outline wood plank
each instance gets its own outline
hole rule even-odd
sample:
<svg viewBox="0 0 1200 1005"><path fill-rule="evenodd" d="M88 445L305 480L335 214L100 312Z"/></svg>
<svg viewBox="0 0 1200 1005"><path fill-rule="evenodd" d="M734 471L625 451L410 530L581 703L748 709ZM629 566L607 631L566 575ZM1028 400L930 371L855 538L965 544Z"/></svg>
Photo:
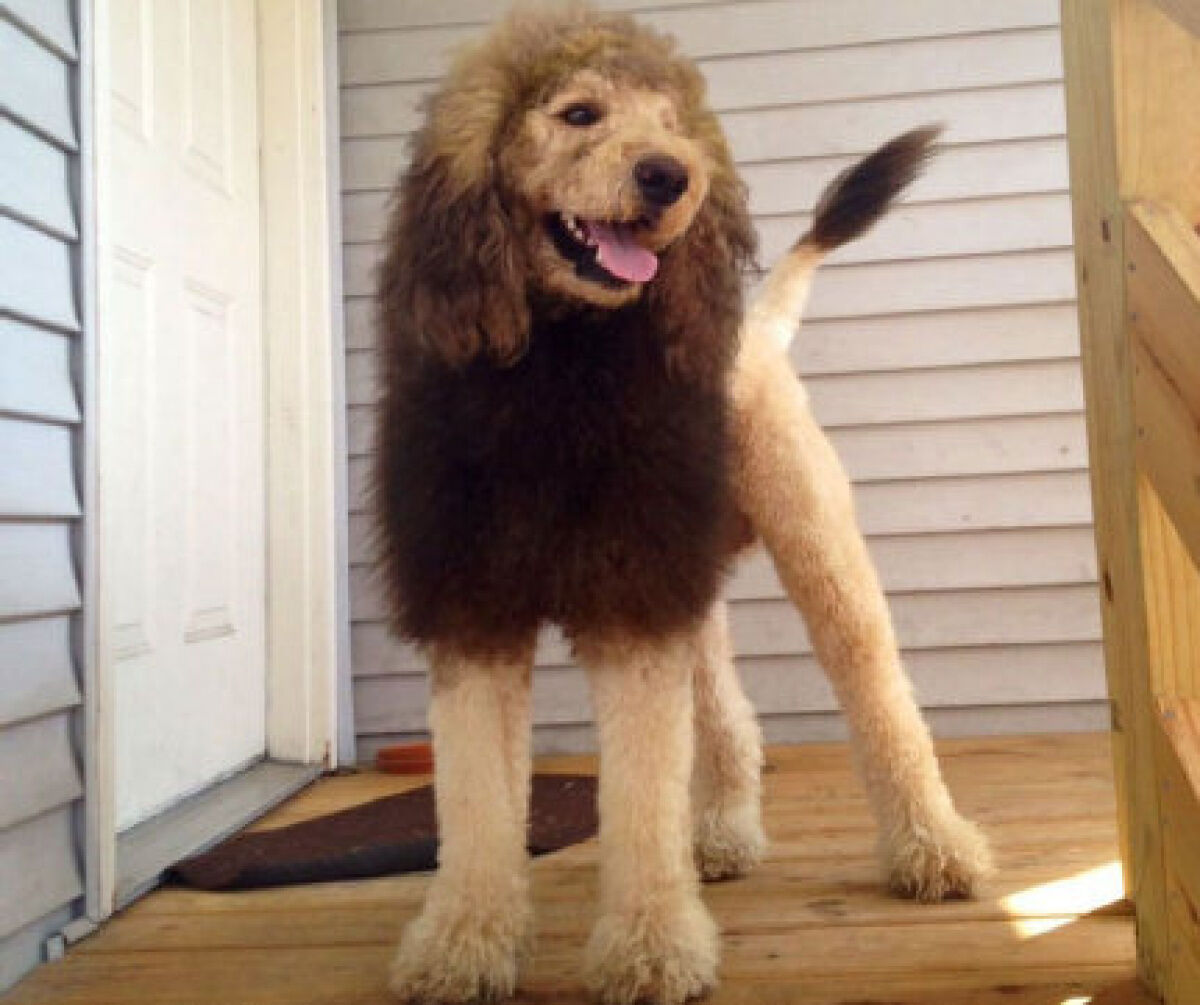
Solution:
<svg viewBox="0 0 1200 1005"><path fill-rule="evenodd" d="M1170 17L1155 0L1129 0L1118 5L1114 30L1119 48L1120 83L1116 94L1118 122L1121 194L1127 198L1154 201L1171 205L1192 223L1200 222L1200 188L1194 181L1200 174L1200 39Z"/></svg>
<svg viewBox="0 0 1200 1005"><path fill-rule="evenodd" d="M873 826L842 746L768 750L767 825L776 842L766 863L746 881L708 886L704 895L723 931L722 984L710 999L718 1005L841 1005L854 1000L919 1005L1055 1005L1090 996L1095 1005L1142 1005L1130 984L1134 956L1131 918L1113 899L1120 892L1110 865L1116 852L1105 736L958 741L940 745L947 776L965 808L984 817L1001 861L1001 873L980 900L924 908L882 896L872 853ZM428 875L226 894L164 890L126 912L70 951L62 964L42 969L7 1001L100 1003L250 1001L281 1005L327 1000L365 1005L384 1000L383 978L399 927L418 909ZM596 845L593 841L535 862L532 872L539 931L537 953L522 982L521 1002L575 1001L579 991L578 960L592 916L596 887ZM317 812L333 810L408 787L409 780L368 774L322 781L295 802ZM539 767L562 770L594 770L594 760L560 759ZM285 807L275 815L280 824L294 818Z"/></svg>
<svg viewBox="0 0 1200 1005"><path fill-rule="evenodd" d="M1158 762L1160 766L1164 837L1164 863L1168 893L1171 961L1168 1002L1184 1005L1200 996L1200 849L1195 838L1200 832L1200 701L1194 695L1184 698L1167 698L1158 700Z"/></svg>
<svg viewBox="0 0 1200 1005"><path fill-rule="evenodd" d="M1200 574L1154 489L1144 477L1139 479L1139 494L1148 644L1152 686L1156 695L1181 698L1200 697L1200 617Z"/></svg>
<svg viewBox="0 0 1200 1005"><path fill-rule="evenodd" d="M1139 468L1156 493L1194 561L1200 554L1200 430L1196 418L1180 396L1177 382L1164 372L1146 349L1144 341L1134 341L1132 349L1134 407L1137 425L1136 457Z"/></svg>
<svg viewBox="0 0 1200 1005"><path fill-rule="evenodd" d="M1200 346L1200 242L1179 215L1143 203L1133 207L1126 223L1129 307L1134 345L1134 403L1138 424L1137 459L1155 487L1194 559L1200 555L1200 367L1195 363Z"/></svg>
<svg viewBox="0 0 1200 1005"><path fill-rule="evenodd" d="M81 797L83 790L75 756L70 715L64 711L56 714L0 729L0 777L6 778L4 798L0 806L0 830L41 815Z"/></svg>
<svg viewBox="0 0 1200 1005"><path fill-rule="evenodd" d="M72 518L80 515L81 508L75 483L73 444L74 429L67 426L0 417L0 456L5 457L5 477L0 480L0 517L53 517Z"/></svg>
<svg viewBox="0 0 1200 1005"><path fill-rule="evenodd" d="M9 1005L43 1005L51 1001L65 1005L135 1005L142 1002L200 1005L221 1001L243 1001L250 988L256 1005L333 1001L343 1005L376 1005L387 1000L385 974L394 946L381 943L376 945L307 949L286 953L243 951L151 953L126 957L80 956L64 967L44 968L35 981L11 994ZM1097 1005L1151 1005L1131 984L1121 945L1115 962L1087 965L1024 968L1017 954L1008 973L986 967L977 972L933 970L916 977L911 972L837 976L783 975L774 981L728 982L705 999L715 1005L844 1005L848 1002L886 1001L891 1005L928 1005L932 993L939 1005L1058 1005L1081 999ZM555 959L538 956L517 997L510 999L516 1005L582 1001L579 968L582 940L555 947Z"/></svg>
<svg viewBox="0 0 1200 1005"><path fill-rule="evenodd" d="M72 368L72 344L69 338L6 318L0 318L0 413L71 423L78 422L81 416L74 388Z"/></svg>
<svg viewBox="0 0 1200 1005"><path fill-rule="evenodd" d="M1157 786L1153 759L1154 723L1151 711L1134 451L1135 439L1131 365L1127 349L1123 212L1120 199L1128 179L1119 173L1118 164L1125 165L1128 118L1116 112L1131 70L1127 41L1117 30L1126 0L1063 0L1064 54L1077 263L1079 279L1083 369L1088 409L1088 431L1109 687L1113 703L1114 752L1126 882L1138 911L1140 972L1154 991L1160 987L1167 963L1169 939L1163 922L1166 907Z"/></svg>
<svg viewBox="0 0 1200 1005"><path fill-rule="evenodd" d="M1186 0L1156 0L1160 7L1174 20L1184 27L1194 36L1200 36L1200 10Z"/></svg>
<svg viewBox="0 0 1200 1005"><path fill-rule="evenodd" d="M1200 416L1200 296L1200 241L1192 225L1172 206L1139 201L1128 206L1126 220L1126 245L1128 305L1135 333L1163 371L1170 376L1192 413Z"/></svg>

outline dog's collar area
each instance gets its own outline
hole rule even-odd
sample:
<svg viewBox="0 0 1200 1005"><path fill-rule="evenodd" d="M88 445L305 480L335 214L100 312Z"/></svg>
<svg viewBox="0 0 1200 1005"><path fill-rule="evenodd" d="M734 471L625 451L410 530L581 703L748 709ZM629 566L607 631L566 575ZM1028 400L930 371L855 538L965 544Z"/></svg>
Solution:
<svg viewBox="0 0 1200 1005"><path fill-rule="evenodd" d="M558 252L575 267L575 272L579 277L611 289L624 290L638 282L644 282L652 278L657 265L656 257L650 252L634 245L629 238L616 232L626 229L632 230L632 225L582 221L574 217L566 218L557 212L546 216L546 227ZM621 268L636 279L616 274L601 263L605 255L615 256L619 252Z"/></svg>

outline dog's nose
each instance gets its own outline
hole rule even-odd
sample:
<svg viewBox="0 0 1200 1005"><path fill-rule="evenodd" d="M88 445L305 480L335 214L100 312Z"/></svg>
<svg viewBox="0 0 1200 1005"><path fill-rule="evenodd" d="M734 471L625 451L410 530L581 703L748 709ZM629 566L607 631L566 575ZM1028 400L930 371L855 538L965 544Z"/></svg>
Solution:
<svg viewBox="0 0 1200 1005"><path fill-rule="evenodd" d="M659 207L666 207L676 202L688 187L688 174L685 166L673 158L663 155L654 155L642 159L634 166L634 178L644 198L649 202Z"/></svg>

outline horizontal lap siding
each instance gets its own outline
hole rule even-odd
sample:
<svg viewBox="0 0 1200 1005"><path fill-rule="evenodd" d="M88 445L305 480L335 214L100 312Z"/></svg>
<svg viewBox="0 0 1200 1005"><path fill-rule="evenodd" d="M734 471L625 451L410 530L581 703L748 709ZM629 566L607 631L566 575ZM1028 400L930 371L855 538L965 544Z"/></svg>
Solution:
<svg viewBox="0 0 1200 1005"><path fill-rule="evenodd" d="M944 149L883 226L836 254L819 278L793 358L854 482L860 519L889 597L907 664L935 728L952 732L1099 727L1105 718L1075 306L1057 6L1053 0L913 0L741 0L609 1L676 35L684 51L699 59L744 177L767 263L805 228L821 187L856 158L896 132L930 120L945 123ZM364 498L378 385L369 300L390 187L405 160L407 142L452 47L477 35L497 7L482 0L342 0L340 7L342 162L351 502L350 545L356 718L362 754L423 729L426 685L422 656L388 637L383 599L371 571L371 525ZM789 740L841 735L833 698L811 653L808 637L763 553L754 551L737 569L728 588L739 665L771 739ZM551 630L539 645L535 714L542 749L568 749L593 742L583 679L560 636Z"/></svg>
<svg viewBox="0 0 1200 1005"><path fill-rule="evenodd" d="M74 375L80 325L77 302L78 166L76 121L77 57L73 7L69 0L0 0L0 269L0 544L0 891L0 990L16 980L40 959L44 938L62 928L78 909L83 884L75 838L82 793L82 775L74 737L81 698L74 657L74 623L81 601L75 554L76 523L81 513L75 470L81 413Z"/></svg>

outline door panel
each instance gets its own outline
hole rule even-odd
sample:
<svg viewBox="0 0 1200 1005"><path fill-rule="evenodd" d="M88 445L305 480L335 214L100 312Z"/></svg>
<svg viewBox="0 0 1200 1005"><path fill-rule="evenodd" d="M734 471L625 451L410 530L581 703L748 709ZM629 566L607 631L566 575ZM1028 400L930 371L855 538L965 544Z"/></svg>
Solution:
<svg viewBox="0 0 1200 1005"><path fill-rule="evenodd" d="M102 645L113 688L116 826L121 831L263 754L265 740L263 346L261 316L256 38L255 3L251 0L115 0L106 5L110 89L100 132L99 447Z"/></svg>

